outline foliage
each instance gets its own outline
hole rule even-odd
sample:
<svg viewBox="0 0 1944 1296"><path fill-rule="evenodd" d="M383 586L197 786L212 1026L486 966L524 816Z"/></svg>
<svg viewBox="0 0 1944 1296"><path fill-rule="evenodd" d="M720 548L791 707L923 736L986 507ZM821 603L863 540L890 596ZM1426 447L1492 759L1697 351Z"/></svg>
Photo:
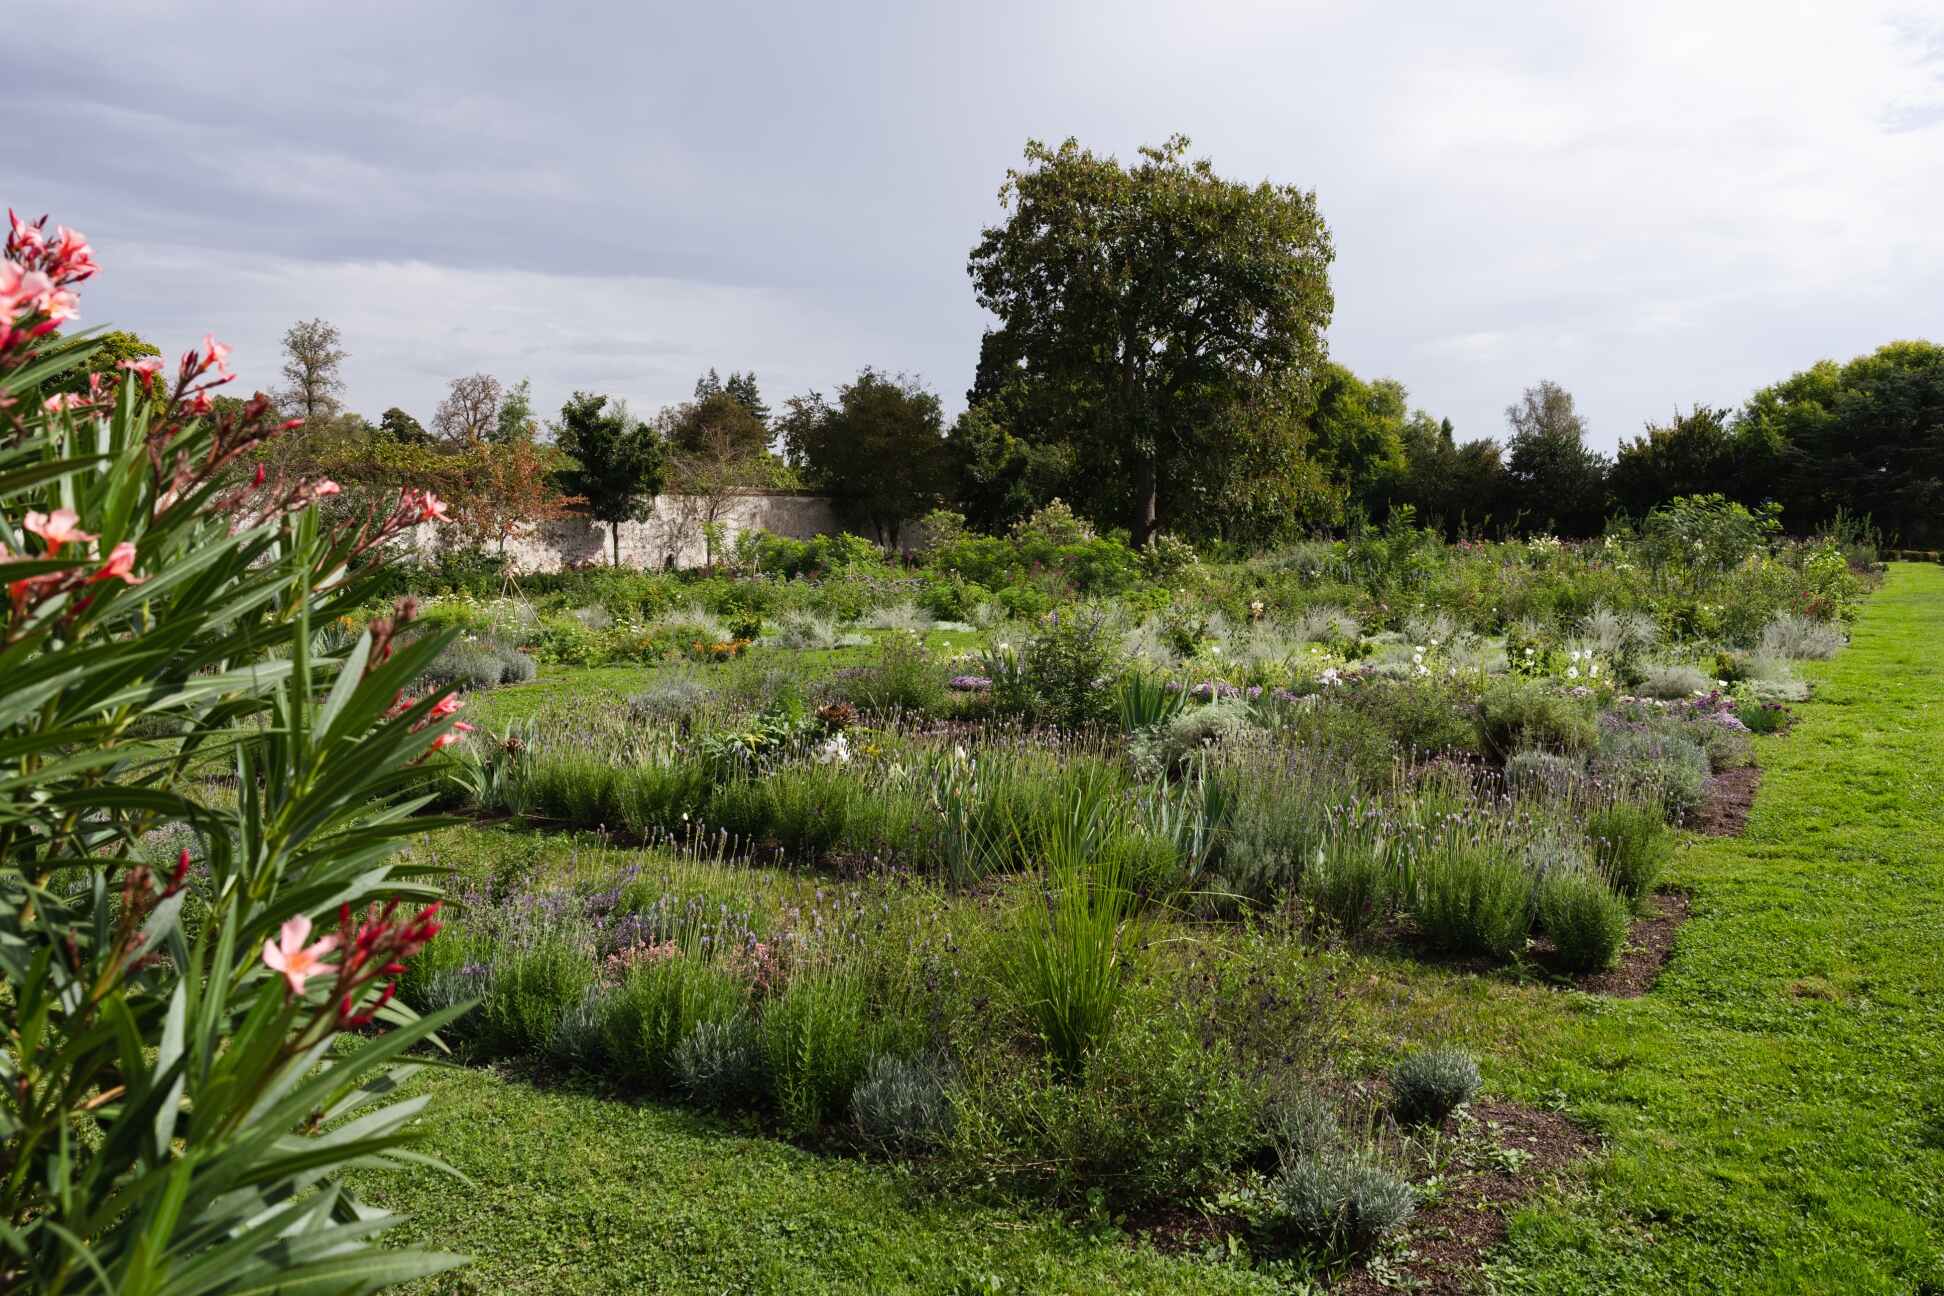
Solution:
<svg viewBox="0 0 1944 1296"><path fill-rule="evenodd" d="M931 1150L946 1141L952 1133L955 1115L951 1099L934 1066L922 1060L909 1060L885 1053L874 1059L851 1099L852 1118L859 1137L867 1144L884 1151L906 1154Z"/></svg>
<svg viewBox="0 0 1944 1296"><path fill-rule="evenodd" d="M563 406L557 430L557 441L573 463L558 475L563 492L583 499L589 515L611 527L614 563L619 566L619 523L645 517L662 485L666 471L664 452L653 430L628 418L624 411L608 409L609 397L578 391Z"/></svg>
<svg viewBox="0 0 1944 1296"><path fill-rule="evenodd" d="M1584 972L1604 970L1616 962L1625 943L1631 917L1631 904L1595 872L1579 868L1566 867L1549 870L1539 881L1535 893L1538 926L1551 938L1561 963L1570 970Z"/></svg>
<svg viewBox="0 0 1944 1296"><path fill-rule="evenodd" d="M1436 1047L1409 1052L1393 1068L1391 1079L1393 1109L1399 1120L1408 1125L1436 1125L1457 1108L1469 1102L1479 1090L1480 1076L1476 1061L1470 1054L1454 1047Z"/></svg>
<svg viewBox="0 0 1944 1296"><path fill-rule="evenodd" d="M1298 1161L1284 1168L1268 1186L1271 1224L1284 1240L1318 1248L1328 1253L1350 1256L1364 1255L1404 1226L1415 1212L1415 1195L1410 1184L1393 1171L1361 1159L1321 1158Z"/></svg>
<svg viewBox="0 0 1944 1296"><path fill-rule="evenodd" d="M421 516L417 499L362 527L321 527L313 483L283 480L226 488L224 472L279 432L264 399L209 418L227 349L209 339L169 377L131 367L84 402L43 404L38 387L89 358L83 347L37 361L31 341L72 309L72 287L95 269L81 236L15 221L6 242L7 268L46 276L46 294L5 295L0 337L0 531L10 582L0 653L8 681L0 717L0 971L10 1030L0 1057L0 1130L8 1173L0 1187L0 1286L10 1290L184 1292L301 1283L323 1290L365 1290L452 1267L455 1257L365 1245L396 1220L346 1190L345 1170L410 1165L421 1103L389 1101L411 1069L398 1060L453 1015L417 1018L392 1003L387 980L439 930L431 907L406 917L397 906L437 895L424 867L395 857L432 775L419 761L455 738L447 702L401 696L441 647L437 636L397 645L400 611L334 651L318 651L313 632L358 603L370 586L344 574L358 557ZM241 791L227 796L209 781L227 775ZM312 944L314 918L338 928Z"/></svg>
<svg viewBox="0 0 1944 1296"><path fill-rule="evenodd" d="M1029 142L1025 168L1010 170L1002 195L1007 219L985 231L969 263L979 303L1000 321L985 337L974 401L990 396L1008 411L1008 432L1033 445L1067 445L1093 516L1126 516L1139 545L1165 520L1202 522L1222 505L1220 467L1253 441L1287 432L1293 417L1291 384L1321 363L1322 333L1333 307L1326 273L1333 251L1313 195L1292 187L1222 181L1207 161L1188 162L1188 140L1176 135L1129 168L1068 141L1056 149Z"/></svg>
<svg viewBox="0 0 1944 1296"><path fill-rule="evenodd" d="M890 376L865 368L853 382L839 387L834 407L815 392L791 400L780 424L787 456L811 488L827 491L841 516L868 527L881 543L895 543L902 525L936 505L942 484L943 452L942 415L938 397L905 375Z"/></svg>

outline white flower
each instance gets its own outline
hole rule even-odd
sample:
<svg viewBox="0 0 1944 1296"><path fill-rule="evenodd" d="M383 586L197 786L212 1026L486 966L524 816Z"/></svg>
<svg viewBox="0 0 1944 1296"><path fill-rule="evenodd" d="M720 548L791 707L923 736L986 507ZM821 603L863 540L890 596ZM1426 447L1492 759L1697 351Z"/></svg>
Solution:
<svg viewBox="0 0 1944 1296"><path fill-rule="evenodd" d="M1577 666L1569 666L1566 673L1566 677L1570 680L1574 680L1578 679L1580 673Z"/></svg>
<svg viewBox="0 0 1944 1296"><path fill-rule="evenodd" d="M851 758L851 751L845 735L841 732L826 740L817 750L817 760L823 764L848 764Z"/></svg>
<svg viewBox="0 0 1944 1296"><path fill-rule="evenodd" d="M1589 667L1589 678L1597 678L1599 671L1599 664L1596 662Z"/></svg>
<svg viewBox="0 0 1944 1296"><path fill-rule="evenodd" d="M1527 647L1524 651L1524 655L1529 658L1534 656L1534 649L1531 647Z"/></svg>

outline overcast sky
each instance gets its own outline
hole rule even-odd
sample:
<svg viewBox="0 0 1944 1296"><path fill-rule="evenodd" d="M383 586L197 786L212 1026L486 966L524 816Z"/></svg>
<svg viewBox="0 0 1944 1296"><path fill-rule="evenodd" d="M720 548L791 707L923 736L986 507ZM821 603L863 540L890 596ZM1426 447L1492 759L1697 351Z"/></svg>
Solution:
<svg viewBox="0 0 1944 1296"><path fill-rule="evenodd" d="M1690 402L1726 404L1821 357L1846 358L1897 337L1944 337L1944 16L1933 3L1552 3L976 3L327 3L216 7L68 0L9 30L9 98L34 112L14 119L0 200L89 234L104 270L82 296L86 323L133 328L174 354L210 329L236 346L242 385L274 385L281 332L294 319L322 315L343 331L350 405L370 417L395 404L427 419L451 377L476 370L531 380L543 411L578 387L624 395L639 412L686 397L701 369L755 369L772 404L812 387L828 391L866 365L918 374L959 409L983 328L964 262L1027 138L1078 140L1123 157L1178 130L1225 175L1314 187L1337 244L1332 356L1367 377L1391 376L1466 437L1501 434L1504 408L1527 384L1550 377L1574 392L1602 448Z"/></svg>

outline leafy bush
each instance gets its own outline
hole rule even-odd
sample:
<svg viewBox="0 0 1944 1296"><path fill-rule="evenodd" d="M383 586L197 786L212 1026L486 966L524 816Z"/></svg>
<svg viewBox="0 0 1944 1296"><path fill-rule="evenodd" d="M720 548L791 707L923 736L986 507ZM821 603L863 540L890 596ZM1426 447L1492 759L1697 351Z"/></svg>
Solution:
<svg viewBox="0 0 1944 1296"><path fill-rule="evenodd" d="M1672 853L1673 843L1665 824L1665 811L1657 804L1622 800L1593 811L1588 817L1586 829L1598 868L1620 893L1637 901L1651 892Z"/></svg>
<svg viewBox="0 0 1944 1296"><path fill-rule="evenodd" d="M1670 818L1680 820L1701 806L1710 769L1708 754L1698 742L1686 736L1629 727L1602 729L1594 765L1594 775L1620 790L1659 800Z"/></svg>
<svg viewBox="0 0 1944 1296"><path fill-rule="evenodd" d="M863 984L848 970L817 972L794 980L782 994L766 1002L760 1021L765 1064L771 1079L780 1122L786 1134L809 1135L842 1116L849 1100L866 1073L874 1044Z"/></svg>
<svg viewBox="0 0 1944 1296"><path fill-rule="evenodd" d="M1678 663L1654 663L1644 667L1636 691L1642 696L1660 699L1679 700L1709 689L1714 681L1695 666Z"/></svg>
<svg viewBox="0 0 1944 1296"><path fill-rule="evenodd" d="M690 719L710 706L716 698L716 691L698 680L689 678L672 678L659 681L651 687L628 698L629 716L639 721L656 724L670 724Z"/></svg>
<svg viewBox="0 0 1944 1296"><path fill-rule="evenodd" d="M1562 962L1569 970L1587 972L1602 970L1613 965L1625 943L1631 918L1629 900L1614 891L1599 874L1583 869L1566 868L1549 871L1539 881L1536 896L1539 926L1550 936Z"/></svg>
<svg viewBox="0 0 1944 1296"><path fill-rule="evenodd" d="M488 639L476 641L459 640L448 644L433 661L419 683L421 688L475 690L489 689L500 685L529 682L537 673L536 664L532 658L512 646Z"/></svg>
<svg viewBox="0 0 1944 1296"><path fill-rule="evenodd" d="M1050 722L1076 727L1105 719L1110 696L1104 684L1117 674L1118 637L1114 632L1110 613L1100 607L1070 607L1046 615L1026 642L1020 660L1039 715Z"/></svg>
<svg viewBox="0 0 1944 1296"><path fill-rule="evenodd" d="M1075 1197L1094 1189L1116 1206L1180 1200L1212 1187L1256 1144L1258 1101L1223 1047L1208 1048L1157 1004L1152 1012L1129 1013L1090 1055L1086 1083L1075 1084L1053 1067L1020 1073L1012 1064L980 1085L981 1102L964 1114L954 1143L962 1158L1003 1168L1060 1197Z"/></svg>
<svg viewBox="0 0 1944 1296"><path fill-rule="evenodd" d="M613 1074L640 1083L666 1085L676 1080L675 1053L705 1023L729 1023L745 1011L746 994L734 979L704 960L671 947L629 965L619 985L603 999L600 1028L607 1064Z"/></svg>
<svg viewBox="0 0 1944 1296"><path fill-rule="evenodd" d="M1191 704L1181 708L1160 729L1136 735L1130 746L1138 765L1151 773L1177 772L1189 757L1199 752L1228 744L1257 729L1256 714L1247 703L1239 699L1221 699L1203 704Z"/></svg>
<svg viewBox="0 0 1944 1296"><path fill-rule="evenodd" d="M1504 779L1507 790L1516 796L1561 799L1569 796L1584 783L1585 764L1582 759L1541 750L1524 750L1514 754L1505 764Z"/></svg>
<svg viewBox="0 0 1944 1296"><path fill-rule="evenodd" d="M671 1065L676 1086L692 1103L716 1109L734 1109L752 1105L761 1099L768 1087L762 1038L753 1019L744 1013L725 1020L701 1020L675 1050Z"/></svg>
<svg viewBox="0 0 1944 1296"><path fill-rule="evenodd" d="M860 1139L883 1152L910 1153L927 1151L942 1144L951 1134L955 1114L951 1099L935 1068L926 1062L887 1054L876 1057L851 1098L852 1120Z"/></svg>
<svg viewBox="0 0 1944 1296"><path fill-rule="evenodd" d="M1463 1050L1450 1047L1437 1047L1410 1052L1396 1064L1391 1075L1393 1113L1404 1125L1437 1125L1454 1110L1470 1101L1480 1088L1480 1075L1475 1059Z"/></svg>
<svg viewBox="0 0 1944 1296"><path fill-rule="evenodd" d="M1362 1159L1320 1158L1299 1161L1283 1169L1269 1184L1270 1223L1284 1242L1311 1246L1333 1254L1350 1256L1366 1254L1404 1226L1415 1212L1415 1193L1410 1183L1392 1171Z"/></svg>
<svg viewBox="0 0 1944 1296"><path fill-rule="evenodd" d="M1536 748L1569 755L1589 752L1598 741L1594 721L1585 706L1534 681L1502 678L1489 685L1479 701L1479 733L1482 750L1500 764L1522 749Z"/></svg>
<svg viewBox="0 0 1944 1296"><path fill-rule="evenodd" d="M425 1171L409 1149L419 1104L390 1102L408 1071L399 1061L465 1006L416 1020L392 1001L390 981L438 932L426 867L395 856L435 775L421 760L458 737L440 694L391 712L445 644L439 633L403 642L404 607L328 644L313 632L347 617L374 589L365 554L428 515L428 498L413 490L360 533L329 529L319 511L322 483L254 477L253 463L280 429L263 398L205 417L228 350L211 341L170 372L112 368L65 401L51 391L97 354L93 341L43 341L94 264L80 235L15 221L6 237L5 268L26 291L0 294L0 515L10 591L0 614L6 676L0 699L0 971L7 1040L0 1050L2 1290L42 1293L268 1289L298 1282L315 1291L364 1291L452 1268L457 1257L368 1245L395 1218L359 1202L343 1178L352 1168ZM156 859L144 845L157 839L185 842Z"/></svg>
<svg viewBox="0 0 1944 1296"><path fill-rule="evenodd" d="M1478 727L1471 721L1469 701L1460 688L1445 679L1372 680L1356 692L1356 705L1383 725L1397 747L1423 755L1477 752L1479 745Z"/></svg>
<svg viewBox="0 0 1944 1296"><path fill-rule="evenodd" d="M874 661L846 680L843 687L849 701L861 709L876 713L902 712L928 716L944 709L947 693L942 671L918 636L907 630L890 630L879 637Z"/></svg>
<svg viewBox="0 0 1944 1296"><path fill-rule="evenodd" d="M594 973L587 951L558 933L545 933L524 948L500 951L475 1022L469 1023L487 1049L503 1053L544 1052L562 1018L581 1003L593 984Z"/></svg>
<svg viewBox="0 0 1944 1296"><path fill-rule="evenodd" d="M1529 930L1531 885L1522 858L1503 843L1492 839L1472 840L1454 834L1417 858L1414 915L1434 946L1455 953L1505 959L1522 950Z"/></svg>
<svg viewBox="0 0 1944 1296"><path fill-rule="evenodd" d="M1388 916L1397 894L1397 877L1379 836L1354 823L1336 825L1326 833L1301 873L1300 890L1305 899L1352 937Z"/></svg>
<svg viewBox="0 0 1944 1296"><path fill-rule="evenodd" d="M1343 1131L1335 1108L1325 1096L1311 1088L1302 1087L1291 1090L1273 1090L1264 1101L1259 1119L1264 1138L1280 1165L1285 1167L1334 1155L1343 1143Z"/></svg>

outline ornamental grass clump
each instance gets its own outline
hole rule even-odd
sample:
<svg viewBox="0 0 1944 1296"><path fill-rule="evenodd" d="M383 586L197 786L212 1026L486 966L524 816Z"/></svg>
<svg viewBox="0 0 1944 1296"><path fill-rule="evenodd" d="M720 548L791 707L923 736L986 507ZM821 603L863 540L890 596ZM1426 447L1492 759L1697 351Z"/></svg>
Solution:
<svg viewBox="0 0 1944 1296"><path fill-rule="evenodd" d="M814 971L800 977L763 1006L760 1025L765 1069L770 1077L779 1124L787 1135L810 1135L844 1116L851 1095L864 1077L872 1054L875 1034L864 983L854 970L840 966Z"/></svg>
<svg viewBox="0 0 1944 1296"><path fill-rule="evenodd" d="M1532 885L1521 844L1488 826L1478 829L1455 826L1434 835L1420 847L1413 860L1413 913L1430 944L1449 953L1508 959L1523 949L1529 932Z"/></svg>
<svg viewBox="0 0 1944 1296"><path fill-rule="evenodd" d="M397 854L433 794L436 752L461 739L455 697L409 694L450 636L402 634L417 606L405 600L357 634L326 634L376 594L381 546L448 507L423 490L333 527L316 507L339 487L276 470L271 444L288 430L261 396L220 410L211 392L229 379L228 348L210 336L174 364L138 356L89 375L95 339L54 334L77 313L76 287L98 269L82 235L10 217L0 267L0 555L8 596L0 606L0 992L8 1028L0 1042L0 1290L39 1294L263 1290L298 1283L313 1291L366 1291L452 1269L459 1257L370 1243L398 1219L357 1199L348 1171L422 1174L437 1164L411 1151L424 1101L392 1102L413 1067L401 1060L468 1006L416 1017L394 1002L395 986L441 929L430 868ZM144 842L172 836L196 842L146 861Z"/></svg>
<svg viewBox="0 0 1944 1296"><path fill-rule="evenodd" d="M1477 1094L1481 1081L1477 1063L1469 1053L1453 1047L1436 1047L1410 1052L1395 1065L1391 1076L1393 1113L1402 1125L1438 1125L1454 1110L1470 1101Z"/></svg>

